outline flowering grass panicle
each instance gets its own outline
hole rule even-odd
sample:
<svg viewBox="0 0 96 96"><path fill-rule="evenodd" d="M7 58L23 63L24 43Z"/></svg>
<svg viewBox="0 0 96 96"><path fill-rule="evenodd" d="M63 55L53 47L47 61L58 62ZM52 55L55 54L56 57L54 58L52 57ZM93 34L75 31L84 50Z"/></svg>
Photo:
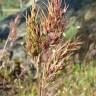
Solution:
<svg viewBox="0 0 96 96"><path fill-rule="evenodd" d="M46 18L44 14L43 13L43 18L39 16L38 17L39 10L38 10L34 7L33 7L31 12L31 16L28 16L28 18L26 18L27 31L26 42L26 48L28 53L31 57L31 60L34 65L35 66L37 71L36 78L38 82L38 96L46 96L47 92L47 88L49 83L49 81L54 81L57 79L56 76L58 72L62 72L65 66L64 64L68 61L70 57L73 53L75 51L79 49L81 44L78 40L72 41L64 41L64 37L62 35L65 30L67 25L67 21L65 17L67 10L68 6L65 4L64 8L61 8L61 0L50 0L48 4L48 13ZM39 19L36 18L40 17L39 18ZM45 86L47 87L44 87Z"/></svg>
<svg viewBox="0 0 96 96"><path fill-rule="evenodd" d="M0 60L2 59L4 54L7 50L8 49L7 46L9 42L9 47L12 47L14 42L16 41L17 37L17 26L19 23L20 19L20 15L18 13L17 16L16 16L14 21L11 21L10 26L10 31L7 39L5 43L1 53Z"/></svg>
<svg viewBox="0 0 96 96"><path fill-rule="evenodd" d="M33 8L31 14L32 12L31 16L28 16L27 21L27 33L26 44L26 48L29 54L32 56L32 53L34 56L38 55L39 49L39 37L40 29L38 24L36 20L36 15L37 13L35 8Z"/></svg>

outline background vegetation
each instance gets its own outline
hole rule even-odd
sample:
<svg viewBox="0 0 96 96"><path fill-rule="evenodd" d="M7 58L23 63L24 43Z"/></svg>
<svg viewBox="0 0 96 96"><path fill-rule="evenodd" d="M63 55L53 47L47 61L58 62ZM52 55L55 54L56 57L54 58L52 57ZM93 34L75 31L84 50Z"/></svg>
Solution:
<svg viewBox="0 0 96 96"><path fill-rule="evenodd" d="M64 66L64 68L62 71L58 71L56 76L56 80L53 81L48 83L52 86L49 86L50 95L52 91L52 95L49 96L96 96L96 38L96 12L94 11L96 8L96 4L95 0L90 0L88 1L93 3L89 3L85 0L77 0L78 7L79 6L83 6L80 8L74 8L70 2L70 7L73 7L73 8L68 10L67 17L68 18L67 27L63 34L63 36L66 40L70 40L75 41L78 36L79 40L83 42L79 51L76 55L73 54L72 56ZM4 49L4 44L6 44L6 39L4 40L0 40L0 67L0 96L38 96L38 91L37 93L38 87L38 82L36 77L35 76L36 70L32 63L27 61L31 61L27 58L31 58L28 55L28 57L24 54L25 50L25 44L24 39L25 41L25 35L20 35L25 32L26 28L25 26L26 22L21 22L21 26L17 21L13 21L11 25L7 25L7 27L11 29L11 32L14 28L15 25L17 32L11 36L13 37L12 41L16 40L15 44L13 43L12 47L9 46L11 42L7 42L6 50L8 50L9 51L4 51L4 55L1 61L2 51L2 45ZM23 10L27 8L23 8L27 5L25 4L21 9L21 6L19 2L19 0L4 0L2 8L5 9L16 9L16 11L7 11L3 12L3 15L0 15L0 22L12 14L23 11ZM0 23L0 35L3 36L1 33L4 32L4 28L6 29L2 23ZM9 57L12 55L14 57ZM71 3L73 4L75 4L75 3ZM14 26L12 26L13 23ZM17 37L14 36L16 35Z"/></svg>

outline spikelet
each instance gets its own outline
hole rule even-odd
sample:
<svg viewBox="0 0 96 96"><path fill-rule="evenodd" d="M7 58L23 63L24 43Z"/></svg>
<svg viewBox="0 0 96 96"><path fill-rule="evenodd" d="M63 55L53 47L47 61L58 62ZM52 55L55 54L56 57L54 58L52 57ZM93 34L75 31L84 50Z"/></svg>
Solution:
<svg viewBox="0 0 96 96"><path fill-rule="evenodd" d="M48 16L47 21L45 18L45 25L44 23L46 31L47 32L64 32L66 25L66 21L64 17L65 13L66 15L67 10L67 6L64 7L64 9L61 9L61 2L60 1L62 0L52 0L49 2L48 11Z"/></svg>
<svg viewBox="0 0 96 96"><path fill-rule="evenodd" d="M35 7L33 7L31 12L31 16L28 16L26 20L28 21L26 21L27 31L26 29L27 33L26 44L26 48L28 52L28 54L36 56L37 54L38 56L39 50L39 46L38 39L39 39L37 35L37 34L36 30L37 32L39 29L38 27L38 30L36 28L37 24L36 17L37 12Z"/></svg>
<svg viewBox="0 0 96 96"><path fill-rule="evenodd" d="M48 39L49 38L48 42L49 40L49 45L53 45L58 43L58 40L59 42L62 36L62 34L65 30L67 25L67 21L65 17L65 15L67 11L68 6L65 6L63 10L63 8L61 8L61 0L50 0L48 3L48 14L47 18L44 17L41 23L43 30L44 33L47 34Z"/></svg>

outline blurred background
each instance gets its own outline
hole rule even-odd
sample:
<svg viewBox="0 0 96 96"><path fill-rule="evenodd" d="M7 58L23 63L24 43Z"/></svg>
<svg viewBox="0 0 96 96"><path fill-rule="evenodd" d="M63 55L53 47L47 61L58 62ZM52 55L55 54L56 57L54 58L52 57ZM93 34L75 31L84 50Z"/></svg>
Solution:
<svg viewBox="0 0 96 96"><path fill-rule="evenodd" d="M19 11L27 8L29 4L27 3L30 3L30 0L0 0L0 20L4 19L6 17L11 14L13 14Z"/></svg>
<svg viewBox="0 0 96 96"><path fill-rule="evenodd" d="M72 60L69 61L71 66L68 69L65 68L66 72L65 73L68 71L68 72L72 70L72 74L68 77L72 77L71 79L67 77L68 75L65 74L64 76L64 80L66 89L67 89L69 94L72 94L70 95L65 95L62 93L64 95L58 95L61 96L96 96L96 0L62 0L61 7L64 7L64 2L69 6L66 15L68 21L68 25L64 33L64 39L68 40L70 39L74 40L78 37L81 42L83 42L80 49L72 56ZM19 15L20 13L20 21L17 27L17 37L16 41L14 45L11 49L8 49L9 53L13 52L12 53L11 59L14 60L20 61L20 64L25 64L27 62L26 59L26 55L25 51L24 46L21 46L25 43L24 39L25 41L24 37L26 33L26 18L25 20L26 12L29 14L30 14L31 9L30 9L33 4L34 0L0 0L0 52L3 48L7 38L10 31L10 22L14 20L18 13ZM45 10L46 8L46 4L48 4L47 0L35 0L38 8L38 5L41 9ZM0 85L3 80L1 79L2 75L1 76L2 70L0 70ZM0 93L0 96L15 96L13 95L1 95ZM77 65L74 68L72 67L73 65ZM0 65L2 65L2 61L0 61ZM34 68L30 70L34 72ZM31 96L35 96L37 95L28 95ZM26 70L27 67L24 65ZM26 96L24 95L18 95L21 96ZM35 92L31 93L33 94ZM25 81L24 84L26 83ZM1 52L0 54L1 56ZM0 92L1 94L1 90Z"/></svg>

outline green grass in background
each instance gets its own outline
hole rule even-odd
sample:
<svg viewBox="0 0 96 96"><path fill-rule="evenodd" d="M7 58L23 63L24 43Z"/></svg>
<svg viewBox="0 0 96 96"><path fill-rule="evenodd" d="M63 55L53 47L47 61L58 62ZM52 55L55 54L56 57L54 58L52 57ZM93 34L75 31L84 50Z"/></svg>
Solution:
<svg viewBox="0 0 96 96"><path fill-rule="evenodd" d="M18 0L4 0L2 7L2 10L15 9L20 9L20 2L19 4ZM3 19L11 14L17 13L13 11L10 11L6 12L8 11L3 11L3 15L0 15L0 20L4 20Z"/></svg>
<svg viewBox="0 0 96 96"><path fill-rule="evenodd" d="M4 0L4 4L3 7L6 8L20 8L20 2L19 4L18 0Z"/></svg>
<svg viewBox="0 0 96 96"><path fill-rule="evenodd" d="M67 29L63 34L66 39L75 39L75 36L78 30L77 26L78 27L79 26L79 22L77 22L76 17L72 17L69 21L68 28Z"/></svg>
<svg viewBox="0 0 96 96"><path fill-rule="evenodd" d="M62 89L63 90L60 90L58 91L59 95L57 96L96 96L96 66L95 67L91 64L90 63L87 67L85 66L80 67L77 63L77 65L74 65L73 69L71 70L73 70L71 74L69 76L64 73L64 85ZM96 64L96 62L94 63Z"/></svg>

